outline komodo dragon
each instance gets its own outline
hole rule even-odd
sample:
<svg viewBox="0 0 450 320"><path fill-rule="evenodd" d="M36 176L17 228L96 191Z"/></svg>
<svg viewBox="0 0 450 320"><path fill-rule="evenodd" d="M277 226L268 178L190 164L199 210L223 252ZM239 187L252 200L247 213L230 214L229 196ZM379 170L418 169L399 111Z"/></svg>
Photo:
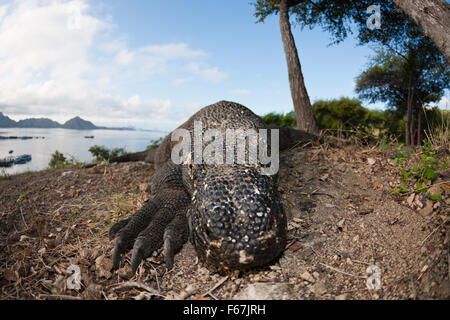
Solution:
<svg viewBox="0 0 450 320"><path fill-rule="evenodd" d="M199 258L206 266L219 271L238 269L246 269L270 263L282 252L286 244L286 216L281 203L277 188L277 173L271 176L262 174L260 160L255 164L197 164L190 162L175 164L171 159L171 150L179 141L172 142L170 133L156 150L146 153L139 153L134 156L128 156L128 160L138 160L146 156L146 161L155 163L157 170L152 181L152 192L155 196L130 218L120 221L112 226L108 235L116 240L113 255L113 270L118 269L121 255L132 249L131 269L133 275L142 260L150 256L153 251L163 247L165 263L169 270L173 267L175 253L180 250L189 237L195 248ZM178 128L189 130L192 136L195 121L202 121L202 131L213 128L223 133L228 129L271 129L260 118L247 108L237 103L225 101L220 102L204 107ZM317 138L302 131L278 127L279 131L279 141L280 149L285 149L294 143L311 141Z"/></svg>

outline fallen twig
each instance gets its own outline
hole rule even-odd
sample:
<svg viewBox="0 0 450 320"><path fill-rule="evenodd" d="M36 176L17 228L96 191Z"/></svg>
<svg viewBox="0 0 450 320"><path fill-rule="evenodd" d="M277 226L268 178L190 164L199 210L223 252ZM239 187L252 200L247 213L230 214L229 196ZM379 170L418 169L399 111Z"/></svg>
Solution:
<svg viewBox="0 0 450 320"><path fill-rule="evenodd" d="M424 244L429 238L429 237L442 227L447 221L446 219L444 222L443 222L429 234L428 234L426 238L421 242L419 247L422 247Z"/></svg>
<svg viewBox="0 0 450 320"><path fill-rule="evenodd" d="M220 280L216 285L207 292L202 295L202 297L205 297L207 295L212 295L210 294L222 285L222 284L226 282L229 278L230 277L226 276ZM212 297L214 298L213 295Z"/></svg>
<svg viewBox="0 0 450 320"><path fill-rule="evenodd" d="M28 226L24 218L22 208L20 208L21 216L24 224L26 228L27 230L28 228Z"/></svg>

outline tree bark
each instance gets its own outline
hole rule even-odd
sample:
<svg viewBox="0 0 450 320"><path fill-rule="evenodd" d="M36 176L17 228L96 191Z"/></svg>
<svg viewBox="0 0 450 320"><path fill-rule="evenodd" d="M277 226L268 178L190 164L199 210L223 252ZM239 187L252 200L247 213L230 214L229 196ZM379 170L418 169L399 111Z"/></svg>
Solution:
<svg viewBox="0 0 450 320"><path fill-rule="evenodd" d="M413 19L418 26L423 29L425 35L432 39L441 53L442 53L445 58L448 65L450 66L450 6L445 0L391 0L409 16Z"/></svg>
<svg viewBox="0 0 450 320"><path fill-rule="evenodd" d="M423 106L421 105L419 105L418 110L418 114L417 137L417 145L420 146L421 146L422 140L422 124Z"/></svg>
<svg viewBox="0 0 450 320"><path fill-rule="evenodd" d="M310 101L305 85L297 50L293 36L291 31L291 27L289 19L289 8L287 0L281 0L279 4L280 24L280 28L282 40L286 57L290 87L298 129L314 134L319 134L319 129L314 117Z"/></svg>
<svg viewBox="0 0 450 320"><path fill-rule="evenodd" d="M412 124L412 102L413 102L412 98L411 78L409 81L409 86L407 98L406 104L407 102L407 117L405 125L405 145L411 145L413 142L413 138L411 134Z"/></svg>

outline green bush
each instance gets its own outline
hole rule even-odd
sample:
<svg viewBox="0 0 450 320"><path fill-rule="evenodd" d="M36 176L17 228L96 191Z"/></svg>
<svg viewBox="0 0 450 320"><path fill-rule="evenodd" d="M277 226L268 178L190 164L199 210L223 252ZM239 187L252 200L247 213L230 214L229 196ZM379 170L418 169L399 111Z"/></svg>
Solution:
<svg viewBox="0 0 450 320"><path fill-rule="evenodd" d="M126 153L124 149L125 148L119 148L109 149L103 146L102 146L95 145L91 147L90 146L89 151L95 159L96 162L106 161L110 161L111 159L125 154Z"/></svg>
<svg viewBox="0 0 450 320"><path fill-rule="evenodd" d="M373 133L375 129L383 129L386 121L383 111L375 110L371 110L363 107L360 100L343 97L339 99L327 100L319 100L313 104L312 108L319 127L323 128L346 131L353 131L358 130L367 133Z"/></svg>
<svg viewBox="0 0 450 320"><path fill-rule="evenodd" d="M294 112L290 112L286 114L280 113L276 113L272 112L262 116L262 120L267 124L270 125L283 127L296 128L296 121L295 117Z"/></svg>
<svg viewBox="0 0 450 320"><path fill-rule="evenodd" d="M69 159L65 158L67 157L62 153L57 150L52 154L52 155L48 165L50 169L51 168L62 168L68 166L80 165L81 163L72 156L69 156Z"/></svg>
<svg viewBox="0 0 450 320"><path fill-rule="evenodd" d="M146 150L153 149L157 148L162 142L164 138L165 137L161 137L158 139L150 140L150 146L149 144L146 148Z"/></svg>

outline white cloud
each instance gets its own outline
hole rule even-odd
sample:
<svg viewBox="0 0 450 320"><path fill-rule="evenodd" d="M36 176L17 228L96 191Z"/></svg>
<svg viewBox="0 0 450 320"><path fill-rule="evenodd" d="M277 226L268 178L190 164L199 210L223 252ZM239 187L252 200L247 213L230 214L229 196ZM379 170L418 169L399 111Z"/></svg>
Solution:
<svg viewBox="0 0 450 320"><path fill-rule="evenodd" d="M253 93L250 90L246 89L234 89L236 90L232 90L231 93L237 95L249 95Z"/></svg>
<svg viewBox="0 0 450 320"><path fill-rule="evenodd" d="M125 49L118 52L115 58L115 61L120 64L129 64L132 60L134 56L134 54Z"/></svg>
<svg viewBox="0 0 450 320"><path fill-rule="evenodd" d="M143 93L130 94L120 90L132 79L152 82L151 76L168 79L168 84L180 84L196 80L202 80L216 83L225 78L225 74L218 69L203 62L207 55L203 50L195 49L184 43L149 44L138 48L132 48L127 45L125 36L119 33L108 17L95 16L91 14L88 0L20 0L6 6L0 6L0 76L0 110L9 116L20 115L80 115L91 119L100 118L121 121L128 119L162 119L172 113L173 103L168 97L143 97Z"/></svg>
<svg viewBox="0 0 450 320"><path fill-rule="evenodd" d="M226 76L226 74L220 71L219 71L217 67L211 67L207 64L205 63L193 62L189 62L185 67L186 70L191 73L199 76L205 80L210 81L214 83L217 83L223 80Z"/></svg>

